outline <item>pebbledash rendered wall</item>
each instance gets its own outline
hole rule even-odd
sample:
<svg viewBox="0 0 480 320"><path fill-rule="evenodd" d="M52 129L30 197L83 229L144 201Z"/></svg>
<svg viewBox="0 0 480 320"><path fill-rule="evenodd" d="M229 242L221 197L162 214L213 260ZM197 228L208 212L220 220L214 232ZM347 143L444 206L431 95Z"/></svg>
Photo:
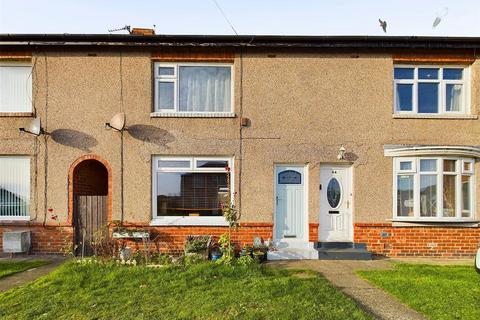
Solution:
<svg viewBox="0 0 480 320"><path fill-rule="evenodd" d="M309 184L308 191L309 239L314 242L318 238L320 169L323 163L339 163L336 157L339 146L343 144L347 151L347 161L353 165L353 196L354 240L367 243L370 251L391 256L471 256L480 240L479 226L426 225L392 226L392 159L383 155L383 145L391 144L478 145L480 140L480 121L475 117L467 119L397 119L392 117L393 99L393 52L370 52L340 53L315 51L244 49L242 57L237 53L232 56L234 68L234 109L236 118L155 118L150 115L152 108L152 49L102 49L97 47L65 48L44 47L41 52L29 48L32 54L33 103L46 131L52 133L47 138L48 160L45 156L45 139L19 133L18 128L27 126L33 116L0 116L0 155L18 154L31 156L31 222L0 221L0 230L31 229L33 233L33 252L59 252L72 234L69 173L82 159L97 158L110 166L109 187L111 195L109 209L110 220L119 220L121 215L120 150L119 132L104 129L104 125L116 112L125 111L129 129L124 138L124 224L150 228L151 212L151 155L213 155L234 157L236 202L241 212L242 226L234 237L240 244L251 243L256 235L265 239L272 238L274 208L274 163L302 163L308 165ZM151 227L162 251L179 251L187 234L207 234L218 235L226 231L226 227ZM471 66L471 98L472 114L477 116L480 99L480 64L477 59ZM169 53L180 61L191 58L187 49ZM476 162L476 188L480 191L480 164ZM240 117L249 118L249 126L241 128ZM480 201L476 202L477 219L480 211ZM8 48L9 56L16 54L12 48ZM45 164L48 169L45 183Z"/></svg>

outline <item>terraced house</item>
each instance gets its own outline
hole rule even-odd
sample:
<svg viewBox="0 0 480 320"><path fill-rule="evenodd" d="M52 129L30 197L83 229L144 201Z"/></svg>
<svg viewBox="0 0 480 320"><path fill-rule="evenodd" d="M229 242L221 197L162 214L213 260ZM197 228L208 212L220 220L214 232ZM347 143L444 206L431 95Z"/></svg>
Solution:
<svg viewBox="0 0 480 320"><path fill-rule="evenodd" d="M381 37L205 36L146 35L141 32L128 35L24 35L6 34L0 36L0 232L30 230L33 252L59 253L64 246L89 241L101 225L121 224L125 230L149 231L150 240L163 251L181 250L186 235L220 235L228 229L220 207L230 196L241 215L241 226L233 238L241 245L251 243L257 237L274 242L279 250L272 258L318 258L328 254L328 246L361 249L380 255L450 257L473 256L480 240L478 191L479 186L480 124L478 117L480 105L480 38ZM143 245L140 240L130 239L132 245Z"/></svg>

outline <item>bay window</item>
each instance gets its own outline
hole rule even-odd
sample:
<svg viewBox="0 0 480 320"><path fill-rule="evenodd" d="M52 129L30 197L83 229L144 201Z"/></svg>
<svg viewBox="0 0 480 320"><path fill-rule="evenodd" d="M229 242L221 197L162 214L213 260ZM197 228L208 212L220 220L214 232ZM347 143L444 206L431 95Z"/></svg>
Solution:
<svg viewBox="0 0 480 320"><path fill-rule="evenodd" d="M206 157L164 157L158 156L153 158L153 219L157 222L196 224L200 223L213 224L217 223L224 224L225 220L223 217L222 206L226 204L233 198L232 187L232 158Z"/></svg>
<svg viewBox="0 0 480 320"><path fill-rule="evenodd" d="M154 67L155 85L155 112L164 113L189 115L196 114L202 114L219 115L232 113L232 65L211 63L207 64L187 63L155 63Z"/></svg>
<svg viewBox="0 0 480 320"><path fill-rule="evenodd" d="M394 219L403 220L464 220L473 219L474 197L474 160L470 158L450 157L396 157L394 161Z"/></svg>
<svg viewBox="0 0 480 320"><path fill-rule="evenodd" d="M0 156L0 220L29 220L30 192L30 158L25 156Z"/></svg>
<svg viewBox="0 0 480 320"><path fill-rule="evenodd" d="M469 110L469 69L462 66L447 66L443 67L431 66L416 66L396 65L394 68L394 91L395 113L404 114L441 114L445 115L468 114Z"/></svg>

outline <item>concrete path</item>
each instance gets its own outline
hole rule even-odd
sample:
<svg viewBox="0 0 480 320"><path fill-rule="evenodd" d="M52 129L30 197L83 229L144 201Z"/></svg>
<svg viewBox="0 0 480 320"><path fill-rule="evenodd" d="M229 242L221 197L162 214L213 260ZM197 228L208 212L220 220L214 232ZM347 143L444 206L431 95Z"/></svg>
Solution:
<svg viewBox="0 0 480 320"><path fill-rule="evenodd" d="M308 269L320 272L336 287L344 293L352 298L361 308L375 316L378 319L394 320L405 319L414 320L427 318L402 303L393 296L362 279L355 274L355 270L367 270L392 269L392 262L388 260L354 261L340 260L298 260L296 261L289 261L269 262L269 265L288 268L301 269Z"/></svg>
<svg viewBox="0 0 480 320"><path fill-rule="evenodd" d="M38 255L31 255L27 256L23 256L14 258L1 257L0 261L16 261L39 260L48 260L52 262L47 265L42 266L18 273L8 276L0 279L0 292L3 292L15 287L19 286L32 281L51 272L52 271L66 260L66 258L62 256L56 256L52 255L48 256Z"/></svg>

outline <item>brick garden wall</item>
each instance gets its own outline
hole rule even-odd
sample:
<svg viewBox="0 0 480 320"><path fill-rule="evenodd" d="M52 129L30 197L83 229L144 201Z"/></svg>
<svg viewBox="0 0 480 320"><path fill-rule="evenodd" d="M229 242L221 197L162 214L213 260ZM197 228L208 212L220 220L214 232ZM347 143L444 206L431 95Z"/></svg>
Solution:
<svg viewBox="0 0 480 320"><path fill-rule="evenodd" d="M149 229L151 234L151 249L155 250L159 248L161 252L168 253L179 253L183 251L184 242L187 235L212 235L216 240L222 234L229 231L227 227L184 226L174 227L152 227L139 225L131 226L132 229ZM72 243L73 235L73 228L70 226L50 226L44 227L41 225L26 225L24 226L0 226L0 236L4 231L27 230L31 230L32 234L32 253L52 254L61 253ZM233 232L232 237L233 241L240 246L248 244L253 244L254 237L259 237L265 240L272 238L272 234L273 227L271 223L243 223L237 232ZM142 240L127 240L119 239L118 242L124 242L134 249L143 249L143 244ZM0 237L0 247L3 249L2 237Z"/></svg>
<svg viewBox="0 0 480 320"><path fill-rule="evenodd" d="M354 241L360 243L366 243L368 246L368 250L380 255L392 257L437 257L448 258L471 257L475 254L480 242L480 227L474 227L394 227L390 224L355 224L354 231Z"/></svg>
<svg viewBox="0 0 480 320"><path fill-rule="evenodd" d="M184 244L186 236L191 235L211 235L216 241L221 234L228 232L228 227L190 226L171 226L163 227L156 227L140 228L150 230L151 249L167 253L179 253L183 251ZM272 239L273 233L273 225L270 223L242 223L238 231L232 232L232 239L238 246L251 245L255 237L259 237L265 240ZM133 249L142 249L144 245L142 240L122 240L117 241L123 241Z"/></svg>

